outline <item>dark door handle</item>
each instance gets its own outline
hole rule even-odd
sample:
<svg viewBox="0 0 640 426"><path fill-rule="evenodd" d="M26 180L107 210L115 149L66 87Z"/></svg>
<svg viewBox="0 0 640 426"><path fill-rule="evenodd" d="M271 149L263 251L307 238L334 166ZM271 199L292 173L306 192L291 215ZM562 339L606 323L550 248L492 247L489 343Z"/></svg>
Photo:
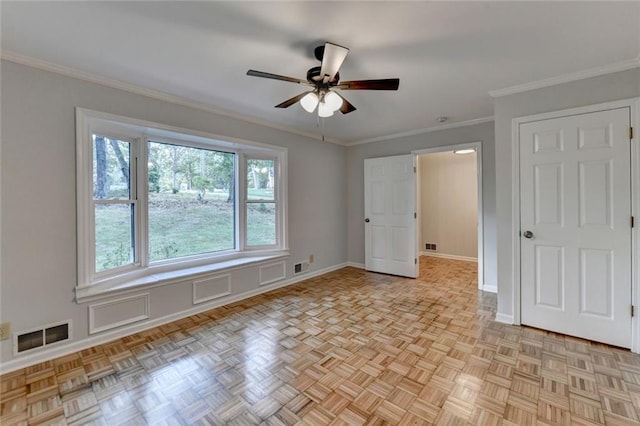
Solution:
<svg viewBox="0 0 640 426"><path fill-rule="evenodd" d="M368 223L370 222L370 219L369 218L365 218L365 222Z"/></svg>
<svg viewBox="0 0 640 426"><path fill-rule="evenodd" d="M530 231L528 230L524 232L523 235L525 238L529 239L533 238L533 233Z"/></svg>

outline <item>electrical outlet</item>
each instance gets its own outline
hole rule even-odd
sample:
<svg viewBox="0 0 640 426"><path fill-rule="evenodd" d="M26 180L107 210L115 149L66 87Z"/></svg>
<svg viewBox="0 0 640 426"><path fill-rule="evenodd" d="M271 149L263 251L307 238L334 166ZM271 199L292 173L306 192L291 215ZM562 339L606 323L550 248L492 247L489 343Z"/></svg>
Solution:
<svg viewBox="0 0 640 426"><path fill-rule="evenodd" d="M314 254L310 254L309 257L309 263L313 263L314 261Z"/></svg>
<svg viewBox="0 0 640 426"><path fill-rule="evenodd" d="M4 323L0 323L0 340L5 340L10 338L11 332L11 324L10 322L6 322Z"/></svg>

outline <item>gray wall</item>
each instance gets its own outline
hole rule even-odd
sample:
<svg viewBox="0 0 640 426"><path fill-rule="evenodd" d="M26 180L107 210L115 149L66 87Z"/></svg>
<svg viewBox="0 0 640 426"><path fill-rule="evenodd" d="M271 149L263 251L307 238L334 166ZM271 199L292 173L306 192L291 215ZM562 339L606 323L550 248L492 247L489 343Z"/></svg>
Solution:
<svg viewBox="0 0 640 426"><path fill-rule="evenodd" d="M359 263L364 263L364 200L363 196L364 186L364 159L404 154L408 154L415 150L454 144L481 141L482 146L484 234L484 281L486 286L495 286L497 281L496 272L496 232L495 209L496 186L495 179L494 126L493 121L475 125L437 131L390 140L373 143L352 146L347 149L347 185L348 258L350 262Z"/></svg>
<svg viewBox="0 0 640 426"><path fill-rule="evenodd" d="M495 99L496 171L496 178L498 233L498 314L507 317L513 316L512 240L512 119L529 115L635 97L640 96L640 68L596 77L506 96Z"/></svg>
<svg viewBox="0 0 640 426"><path fill-rule="evenodd" d="M75 342L88 336L87 307L73 302L76 274L75 106L201 131L280 146L288 148L289 241L291 252L286 274L290 276L293 262L303 260L313 253L316 258L310 272L346 263L346 175L345 148L258 125L202 111L3 61L1 79L2 152L1 163L1 252L1 321L12 321L13 332L72 318ZM170 286L153 289L151 312L152 318L192 308L190 298ZM0 349L0 358L4 362L12 358L10 341L2 341Z"/></svg>

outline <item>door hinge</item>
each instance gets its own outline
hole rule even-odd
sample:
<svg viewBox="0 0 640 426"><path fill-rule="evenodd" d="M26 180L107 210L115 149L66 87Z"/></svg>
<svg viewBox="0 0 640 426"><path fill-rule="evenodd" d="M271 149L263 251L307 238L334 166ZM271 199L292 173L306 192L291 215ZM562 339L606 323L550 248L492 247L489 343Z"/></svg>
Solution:
<svg viewBox="0 0 640 426"><path fill-rule="evenodd" d="M631 305L631 317L634 317L634 305Z"/></svg>
<svg viewBox="0 0 640 426"><path fill-rule="evenodd" d="M634 225L634 216L631 216L631 226L633 229Z"/></svg>
<svg viewBox="0 0 640 426"><path fill-rule="evenodd" d="M414 258L414 264L417 264L417 258Z"/></svg>
<svg viewBox="0 0 640 426"><path fill-rule="evenodd" d="M414 173L418 172L417 171L417 169L415 165L413 168Z"/></svg>
<svg viewBox="0 0 640 426"><path fill-rule="evenodd" d="M417 214L418 213L414 212L414 218L417 219Z"/></svg>
<svg viewBox="0 0 640 426"><path fill-rule="evenodd" d="M633 127L630 127L629 130L629 138L632 139L633 139Z"/></svg>

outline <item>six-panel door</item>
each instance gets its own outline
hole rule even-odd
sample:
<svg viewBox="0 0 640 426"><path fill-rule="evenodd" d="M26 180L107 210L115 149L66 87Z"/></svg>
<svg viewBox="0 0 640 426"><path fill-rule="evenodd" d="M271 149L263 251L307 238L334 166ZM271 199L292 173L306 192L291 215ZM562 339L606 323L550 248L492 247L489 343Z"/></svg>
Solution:
<svg viewBox="0 0 640 426"><path fill-rule="evenodd" d="M623 347L631 347L631 182L629 129L630 123L629 107L520 124L521 278L521 323Z"/></svg>
<svg viewBox="0 0 640 426"><path fill-rule="evenodd" d="M365 209L365 266L366 270L416 278L418 273L416 240L417 236L415 212L415 180L412 154L381 158L365 159L364 169Z"/></svg>

